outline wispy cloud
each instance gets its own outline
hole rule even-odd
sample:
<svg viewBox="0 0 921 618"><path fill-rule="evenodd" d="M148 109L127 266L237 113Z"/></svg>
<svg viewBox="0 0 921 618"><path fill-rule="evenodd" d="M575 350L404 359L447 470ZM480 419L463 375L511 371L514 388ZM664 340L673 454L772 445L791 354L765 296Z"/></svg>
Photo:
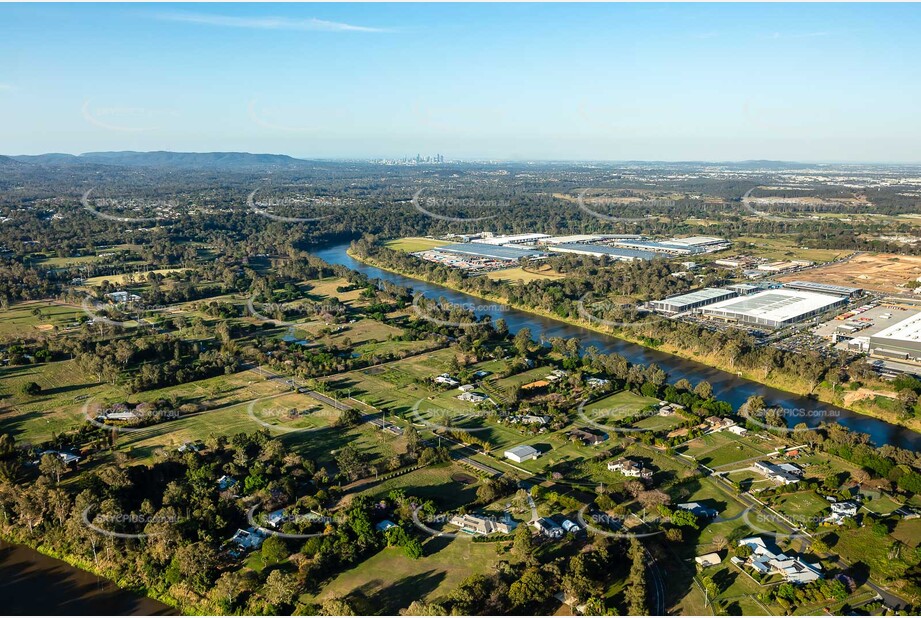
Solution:
<svg viewBox="0 0 921 618"><path fill-rule="evenodd" d="M15 85L7 83L0 83L0 92L12 92L18 90L18 89Z"/></svg>
<svg viewBox="0 0 921 618"><path fill-rule="evenodd" d="M814 38L830 36L832 33L825 31L818 31L814 32L792 33L779 32L775 32L765 35L761 38L773 39L771 40L788 39L793 39Z"/></svg>
<svg viewBox="0 0 921 618"><path fill-rule="evenodd" d="M155 13L154 18L159 20L225 27L268 30L314 31L337 32L386 32L386 29L362 26L340 22L322 20L314 18L306 19L295 19L283 17L243 17L201 13L181 12Z"/></svg>

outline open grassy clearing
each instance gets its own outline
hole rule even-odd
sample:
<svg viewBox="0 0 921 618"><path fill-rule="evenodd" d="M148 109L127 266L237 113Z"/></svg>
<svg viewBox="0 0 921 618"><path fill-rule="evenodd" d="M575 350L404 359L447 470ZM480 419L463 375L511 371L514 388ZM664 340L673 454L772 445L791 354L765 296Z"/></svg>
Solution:
<svg viewBox="0 0 921 618"><path fill-rule="evenodd" d="M112 284L122 285L128 283L134 282L146 284L146 275L150 273L154 273L162 275L166 275L177 272L183 272L189 270L188 268L170 268L166 269L156 269L144 270L137 273L131 273L108 275L92 277L86 280L84 285L90 287L97 287L101 285L103 281L107 281Z"/></svg>
<svg viewBox="0 0 921 618"><path fill-rule="evenodd" d="M708 433L695 439L678 449L680 453L691 456L701 463L709 467L723 466L749 459L760 457L774 450L775 446L771 443L761 441L754 437L742 437L726 432ZM739 465L744 467L744 463Z"/></svg>
<svg viewBox="0 0 921 618"><path fill-rule="evenodd" d="M442 509L448 510L460 507L476 500L477 482L465 484L452 479L457 475L473 476L471 472L458 464L450 463L428 466L387 480L377 484L361 493L380 499L386 498L390 491L401 488L409 495L424 499L432 499Z"/></svg>
<svg viewBox="0 0 921 618"><path fill-rule="evenodd" d="M384 244L391 249L410 253L428 250L437 247L452 244L448 241L419 237L407 237L388 241Z"/></svg>
<svg viewBox="0 0 921 618"><path fill-rule="evenodd" d="M75 361L60 361L51 363L21 366L0 367L0 395L3 399L0 409L0 429L13 434L17 440L36 442L50 439L52 433L57 433L76 428L84 423L82 409L87 399L122 396L124 392L120 388L98 382L95 378L85 375ZM33 398L21 393L22 385L34 381L42 388L42 392Z"/></svg>
<svg viewBox="0 0 921 618"><path fill-rule="evenodd" d="M520 282L525 284L537 280L554 280L563 278L565 275L553 271L547 264L541 267L533 267L526 269L522 267L511 268L493 271L486 273L486 276L490 279L500 281L507 281L513 283Z"/></svg>
<svg viewBox="0 0 921 618"><path fill-rule="evenodd" d="M52 303L45 301L27 301L10 306L7 310L0 310L0 335L25 336L49 334L56 328L64 328L72 324L76 320L86 315L79 305L64 304L56 302ZM41 311L41 317L32 313L36 310Z"/></svg>
<svg viewBox="0 0 921 618"><path fill-rule="evenodd" d="M423 544L425 555L417 560L408 559L400 548L387 548L334 578L316 597L317 602L336 597L345 597L371 612L384 615L398 615L400 610L406 608L415 600L434 602L451 592L468 576L479 573L491 573L496 563L505 556L497 553L494 543L474 543L468 538L447 539L427 537Z"/></svg>
<svg viewBox="0 0 921 618"><path fill-rule="evenodd" d="M774 260L786 260L799 259L822 263L832 261L849 253L842 250L814 249L795 246L791 237L773 236L771 237L740 237L734 241L733 251ZM754 248L745 247L742 243L750 243Z"/></svg>
<svg viewBox="0 0 921 618"><path fill-rule="evenodd" d="M821 512L829 508L829 503L811 490L781 495L774 504L773 508L797 523L805 525L816 520Z"/></svg>

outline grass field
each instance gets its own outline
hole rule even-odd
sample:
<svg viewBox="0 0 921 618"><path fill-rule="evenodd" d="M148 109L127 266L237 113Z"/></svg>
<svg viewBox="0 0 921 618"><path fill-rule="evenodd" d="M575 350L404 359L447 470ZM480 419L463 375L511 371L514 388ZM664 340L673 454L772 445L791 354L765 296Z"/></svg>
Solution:
<svg viewBox="0 0 921 618"><path fill-rule="evenodd" d="M823 249L814 249L797 247L790 237L775 236L771 237L740 237L734 241L734 250L744 253L773 260L789 260L794 259L807 260L819 263L828 262L847 254L847 251L843 251ZM750 243L754 248L743 247L741 243Z"/></svg>
<svg viewBox="0 0 921 618"><path fill-rule="evenodd" d="M470 471L456 463L432 465L398 476L375 485L369 489L361 492L375 498L385 498L393 489L404 489L407 494L420 498L433 500L440 509L448 510L460 507L476 500L476 482L468 485L452 480L452 476L459 474L471 476Z"/></svg>
<svg viewBox="0 0 921 618"><path fill-rule="evenodd" d="M657 399L643 396L629 391L621 391L585 405L582 411L584 416L600 426L618 427L622 425L622 419L632 416L644 409L659 404ZM654 426L660 423L665 427L669 419L652 416L641 419L640 423L646 422L645 427L638 424L638 428L651 429L650 425Z"/></svg>
<svg viewBox="0 0 921 618"><path fill-rule="evenodd" d="M448 241L417 237L407 237L389 241L385 245L390 249L402 251L410 253L423 251L451 243Z"/></svg>
<svg viewBox="0 0 921 618"><path fill-rule="evenodd" d="M15 335L19 336L38 335L51 332L55 328L62 328L86 314L79 305L52 304L44 301L28 301L13 305L6 310L0 311L0 335ZM42 317L36 316L32 312L37 309L41 311Z"/></svg>
<svg viewBox="0 0 921 618"><path fill-rule="evenodd" d="M180 268L174 268L170 269L155 269L147 270L137 273L132 273L111 275L92 277L87 279L84 285L92 287L100 286L103 281L108 281L113 284L122 284L133 281L140 283L146 283L146 275L149 273L155 273L163 275L176 272L182 272L190 269Z"/></svg>
<svg viewBox="0 0 921 618"><path fill-rule="evenodd" d="M503 555L497 554L495 543L474 543L468 538L447 539L427 537L423 544L424 556L417 560L411 560L398 548L386 548L353 568L344 572L328 583L316 598L316 603L331 598L346 597L370 613L385 615L397 615L415 600L434 602L454 589L468 576L478 573L490 573Z"/></svg>
<svg viewBox="0 0 921 618"><path fill-rule="evenodd" d="M756 443L754 439L736 436L727 432L718 432L704 435L688 443L678 451L684 454L691 456L701 463L711 468L730 465L745 460L761 456L773 450L771 446L766 444Z"/></svg>
<svg viewBox="0 0 921 618"><path fill-rule="evenodd" d="M488 272L486 276L491 279L499 281L506 281L514 283L518 282L527 283L537 280L553 280L565 277L566 276L552 271L549 266L544 266L539 270L535 268L531 268L527 270L521 267L505 269Z"/></svg>

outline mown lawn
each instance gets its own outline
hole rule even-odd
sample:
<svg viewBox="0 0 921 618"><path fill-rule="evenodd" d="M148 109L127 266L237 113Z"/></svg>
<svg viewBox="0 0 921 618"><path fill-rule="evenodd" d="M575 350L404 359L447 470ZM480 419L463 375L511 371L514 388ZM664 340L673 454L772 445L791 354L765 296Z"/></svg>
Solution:
<svg viewBox="0 0 921 618"><path fill-rule="evenodd" d="M410 253L422 251L449 244L449 241L439 240L420 237L408 237L387 241L386 246L391 249Z"/></svg>
<svg viewBox="0 0 921 618"><path fill-rule="evenodd" d="M453 590L469 575L490 573L500 559L508 559L507 554L498 554L494 543L474 543L467 537L452 539L427 537L423 544L425 555L417 560L408 559L400 548L387 548L334 578L314 599L302 598L319 603L327 599L345 597L370 613L382 615L397 615L414 601L436 602Z"/></svg>

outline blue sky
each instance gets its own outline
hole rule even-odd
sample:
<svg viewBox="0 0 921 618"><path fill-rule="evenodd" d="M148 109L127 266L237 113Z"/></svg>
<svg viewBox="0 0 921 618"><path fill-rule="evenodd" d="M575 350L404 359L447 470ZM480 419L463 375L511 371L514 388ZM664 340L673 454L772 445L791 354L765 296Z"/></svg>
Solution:
<svg viewBox="0 0 921 618"><path fill-rule="evenodd" d="M304 157L387 157L440 153L450 158L729 160L764 158L809 161L921 161L921 6L866 4L676 4L472 4L317 4L184 4L16 5L0 4L0 152L11 154L105 150L237 150L284 153Z"/></svg>

